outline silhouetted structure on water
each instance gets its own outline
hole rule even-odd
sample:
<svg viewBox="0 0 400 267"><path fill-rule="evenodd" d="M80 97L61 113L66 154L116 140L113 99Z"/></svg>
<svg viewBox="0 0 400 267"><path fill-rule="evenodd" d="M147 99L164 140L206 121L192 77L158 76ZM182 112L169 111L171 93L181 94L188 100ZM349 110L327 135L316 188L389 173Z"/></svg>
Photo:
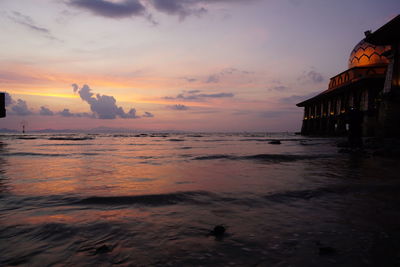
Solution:
<svg viewBox="0 0 400 267"><path fill-rule="evenodd" d="M1 93L0 91L0 118L2 118L6 116L5 101L5 93Z"/></svg>
<svg viewBox="0 0 400 267"><path fill-rule="evenodd" d="M365 32L366 38L359 42L352 51L349 60L349 69L331 78L328 89L314 97L297 104L300 107L304 107L303 123L301 133L305 135L340 135L349 134L349 139L365 136L400 137L400 14L389 22L374 32Z"/></svg>

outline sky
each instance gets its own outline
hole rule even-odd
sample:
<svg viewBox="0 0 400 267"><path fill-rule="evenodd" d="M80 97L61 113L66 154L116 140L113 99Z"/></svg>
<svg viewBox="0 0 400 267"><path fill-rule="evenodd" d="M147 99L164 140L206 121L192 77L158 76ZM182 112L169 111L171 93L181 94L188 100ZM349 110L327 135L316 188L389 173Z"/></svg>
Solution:
<svg viewBox="0 0 400 267"><path fill-rule="evenodd" d="M51 129L87 129L99 127L110 127L143 130L226 131L268 132L300 130L303 110L294 105L326 89L330 78L347 69L347 61L353 47L362 39L366 30L375 30L400 13L400 0L143 0L0 0L0 90L7 93L7 117L0 119L0 128L20 129L23 122L29 130Z"/></svg>

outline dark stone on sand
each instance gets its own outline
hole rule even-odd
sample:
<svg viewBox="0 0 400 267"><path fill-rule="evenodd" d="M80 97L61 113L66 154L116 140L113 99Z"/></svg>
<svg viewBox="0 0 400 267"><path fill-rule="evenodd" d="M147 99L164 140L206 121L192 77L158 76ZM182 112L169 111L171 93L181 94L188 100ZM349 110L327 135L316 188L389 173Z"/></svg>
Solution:
<svg viewBox="0 0 400 267"><path fill-rule="evenodd" d="M101 245L103 246L98 247L96 250L95 254L102 254L107 253L112 251L113 250L106 245Z"/></svg>
<svg viewBox="0 0 400 267"><path fill-rule="evenodd" d="M281 144L281 141L279 140L273 140L268 143L270 144Z"/></svg>
<svg viewBox="0 0 400 267"><path fill-rule="evenodd" d="M324 246L326 247L319 247L319 255L331 255L335 253L336 253L336 249L333 248L328 246Z"/></svg>
<svg viewBox="0 0 400 267"><path fill-rule="evenodd" d="M212 231L210 231L210 235L217 237L221 237L225 234L226 230L224 226L220 225L216 225Z"/></svg>

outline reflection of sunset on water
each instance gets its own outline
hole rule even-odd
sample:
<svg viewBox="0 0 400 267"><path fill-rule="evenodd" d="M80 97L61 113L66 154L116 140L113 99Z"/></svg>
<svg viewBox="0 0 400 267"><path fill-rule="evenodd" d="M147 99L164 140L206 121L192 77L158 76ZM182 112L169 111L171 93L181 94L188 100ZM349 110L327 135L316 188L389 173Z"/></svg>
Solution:
<svg viewBox="0 0 400 267"><path fill-rule="evenodd" d="M59 134L1 135L0 152L0 222L4 229L0 234L0 239L11 240L0 244L0 248L7 257L4 262L13 262L22 258L33 264L42 262L67 263L73 265L127 262L155 266L165 263L190 266L194 261L209 265L227 265L233 258L243 266L254 264L254 259L267 256L292 260L290 252L293 245L286 241L304 242L302 255L294 256L293 261L320 260L310 245L316 238L339 244L350 252L345 255L355 261L362 251L353 250L354 244L347 241L355 227L357 235L352 242L365 242L365 236L371 238L371 233L364 230L365 224L369 227L375 225L376 216L370 217L370 209L383 210L375 199L386 199L382 202L387 209L387 199L397 199L392 191L396 186L393 162L375 158L359 160L339 154L335 145L337 140L324 138L306 138L291 134L227 134L183 133L179 134L153 133L121 133L117 134ZM209 233L214 226L222 224L228 231L221 241ZM333 236L327 229L333 228L342 230ZM379 188L383 193L376 193L377 183L382 183ZM274 247L282 246L284 256ZM218 251L222 256L214 257L213 251ZM384 183L375 177L386 177ZM382 228L389 229L390 225L383 224ZM398 220L392 217L388 222ZM349 226L349 219L355 225ZM348 214L360 214L355 217Z"/></svg>
<svg viewBox="0 0 400 267"><path fill-rule="evenodd" d="M33 140L20 148L18 144L8 146L12 149L18 148L9 155L29 155L29 151L36 151L28 162L22 157L11 157L7 159L14 168L7 169L7 173L11 176L22 178L11 182L14 194L33 195L57 195L62 194L83 195L133 195L166 193L175 191L206 190L224 191L244 189L242 184L248 177L247 172L252 170L242 162L237 162L226 169L224 165L199 160L194 162L190 159L209 153L221 153L213 146L213 141L223 141L223 139L211 139L200 142L194 138L181 142L179 138L158 138L143 137L139 140L131 138L111 138L109 143L103 143L104 136L95 140L73 141L61 141L45 140L46 136L39 136L39 140ZM232 143L236 140L233 137L230 146L224 144L222 154L242 153L243 149L254 154L262 154L263 150L259 145L250 146ZM270 168L266 166L260 167L260 171L266 171L266 167L269 173L279 172L279 168ZM238 174L237 178L232 180L229 175L232 171ZM270 152L274 153L277 149L271 145ZM22 148L25 152L17 152Z"/></svg>

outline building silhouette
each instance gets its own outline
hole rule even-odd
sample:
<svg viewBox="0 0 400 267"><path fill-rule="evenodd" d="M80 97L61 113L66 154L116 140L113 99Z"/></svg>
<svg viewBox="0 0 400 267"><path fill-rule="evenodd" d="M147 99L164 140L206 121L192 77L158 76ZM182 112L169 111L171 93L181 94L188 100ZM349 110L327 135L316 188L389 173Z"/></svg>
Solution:
<svg viewBox="0 0 400 267"><path fill-rule="evenodd" d="M367 136L393 136L400 137L400 84L399 80L400 74L400 14L389 22L374 32L367 31L364 38L355 46L350 55L347 70L331 78L327 90L296 105L305 108L301 133L305 135L344 135L359 125L360 135Z"/></svg>

